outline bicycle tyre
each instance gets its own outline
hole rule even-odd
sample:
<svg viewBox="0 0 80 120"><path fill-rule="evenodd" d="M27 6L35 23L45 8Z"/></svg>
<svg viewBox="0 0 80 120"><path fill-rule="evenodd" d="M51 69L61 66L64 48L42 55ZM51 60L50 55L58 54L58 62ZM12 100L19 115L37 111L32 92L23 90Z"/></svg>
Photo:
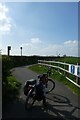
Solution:
<svg viewBox="0 0 80 120"><path fill-rule="evenodd" d="M29 93L27 96L25 104L25 109L28 110L32 108L34 101L34 99L32 95L32 91L30 92Z"/></svg>
<svg viewBox="0 0 80 120"><path fill-rule="evenodd" d="M46 91L46 93L48 93L52 91L55 87L55 82L50 78L48 78L48 84ZM51 84L50 88L48 88L50 83L49 82L51 82L52 86Z"/></svg>

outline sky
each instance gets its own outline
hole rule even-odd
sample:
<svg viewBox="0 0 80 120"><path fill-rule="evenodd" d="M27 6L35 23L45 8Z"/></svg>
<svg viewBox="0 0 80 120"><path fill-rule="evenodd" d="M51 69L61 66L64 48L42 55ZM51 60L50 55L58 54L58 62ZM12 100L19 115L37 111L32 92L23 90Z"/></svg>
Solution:
<svg viewBox="0 0 80 120"><path fill-rule="evenodd" d="M5 3L0 3L0 49L2 54L7 54L7 46L11 46L11 49L10 54L13 55L20 55L21 53L20 47L22 47L22 53L24 56L35 55L41 55L56 56L60 54L60 56L63 56L65 54L68 56L78 56L78 3L76 2L7 2Z"/></svg>

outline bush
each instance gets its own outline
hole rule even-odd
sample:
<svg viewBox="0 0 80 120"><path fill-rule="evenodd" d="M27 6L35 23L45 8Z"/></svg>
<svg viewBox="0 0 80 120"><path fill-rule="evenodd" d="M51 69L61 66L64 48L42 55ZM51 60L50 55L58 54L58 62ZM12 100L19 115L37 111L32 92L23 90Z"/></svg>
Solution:
<svg viewBox="0 0 80 120"><path fill-rule="evenodd" d="M12 69L14 65L12 59L8 56L3 56L2 59L2 97L3 103L2 101L3 105L4 108L5 104L9 102L14 100L17 96L19 94L19 90L21 85L22 84L18 82L15 78L15 77L12 76L10 71L11 67Z"/></svg>

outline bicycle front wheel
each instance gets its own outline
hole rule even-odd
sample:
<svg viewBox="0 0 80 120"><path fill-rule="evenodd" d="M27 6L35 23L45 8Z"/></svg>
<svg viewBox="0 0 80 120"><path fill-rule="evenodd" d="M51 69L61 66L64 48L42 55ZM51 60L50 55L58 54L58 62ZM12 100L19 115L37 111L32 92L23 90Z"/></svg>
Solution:
<svg viewBox="0 0 80 120"><path fill-rule="evenodd" d="M32 91L30 91L27 96L25 104L25 109L27 110L31 109L35 101L33 96L34 96L32 93Z"/></svg>
<svg viewBox="0 0 80 120"><path fill-rule="evenodd" d="M32 97L29 97L26 99L25 108L27 110L31 109L34 101Z"/></svg>
<svg viewBox="0 0 80 120"><path fill-rule="evenodd" d="M48 93L52 91L55 87L55 82L50 78L48 78L48 82L46 88L46 93Z"/></svg>

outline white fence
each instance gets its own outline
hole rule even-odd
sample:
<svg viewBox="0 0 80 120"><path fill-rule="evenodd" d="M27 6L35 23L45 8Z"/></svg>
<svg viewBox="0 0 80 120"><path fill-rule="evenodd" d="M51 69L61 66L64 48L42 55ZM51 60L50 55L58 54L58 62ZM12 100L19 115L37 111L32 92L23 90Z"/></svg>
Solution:
<svg viewBox="0 0 80 120"><path fill-rule="evenodd" d="M75 76L76 76L76 82L75 82L71 79L66 76L66 80L67 79L78 87L80 88L79 82L80 76L80 67L77 63L77 65L65 63L56 61L48 61L42 60L38 60L38 64L41 64L45 66L50 66L54 68L57 68L59 73L62 74L59 70L65 71L64 72L64 76L66 71L68 73L69 73Z"/></svg>

